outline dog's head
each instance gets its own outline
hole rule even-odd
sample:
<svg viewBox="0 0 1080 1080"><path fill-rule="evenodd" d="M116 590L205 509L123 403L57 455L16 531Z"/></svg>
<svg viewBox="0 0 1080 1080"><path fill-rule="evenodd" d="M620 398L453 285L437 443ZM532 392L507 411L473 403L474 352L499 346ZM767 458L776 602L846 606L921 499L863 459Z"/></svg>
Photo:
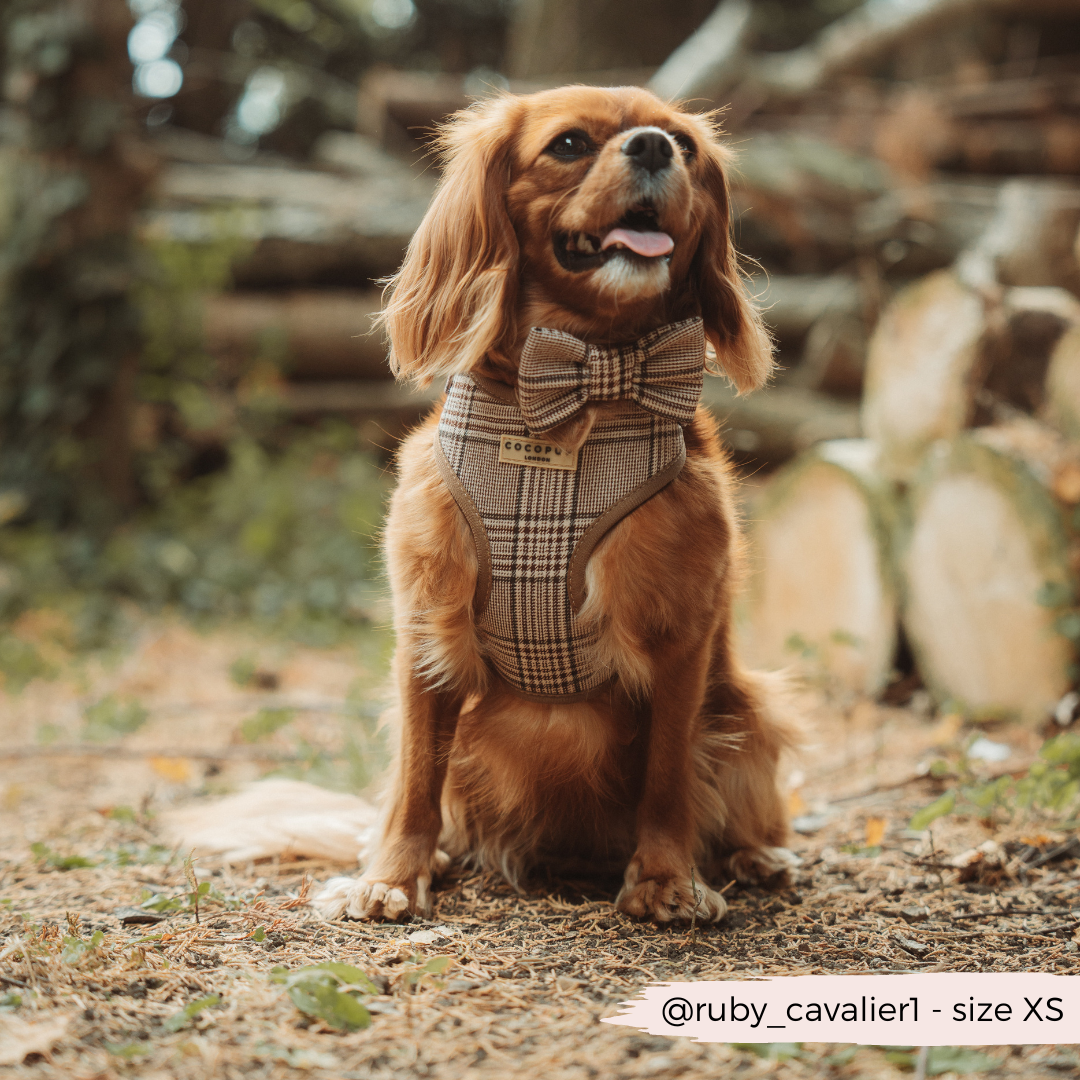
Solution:
<svg viewBox="0 0 1080 1080"><path fill-rule="evenodd" d="M771 343L745 293L731 241L725 152L710 118L681 111L642 89L571 87L521 97L503 94L459 113L442 130L439 143L445 169L440 186L393 283L385 315L395 373L426 381L487 363L512 370L530 325L553 326L594 342L629 341L664 323L700 314L721 367L742 392L764 385L773 367Z"/></svg>

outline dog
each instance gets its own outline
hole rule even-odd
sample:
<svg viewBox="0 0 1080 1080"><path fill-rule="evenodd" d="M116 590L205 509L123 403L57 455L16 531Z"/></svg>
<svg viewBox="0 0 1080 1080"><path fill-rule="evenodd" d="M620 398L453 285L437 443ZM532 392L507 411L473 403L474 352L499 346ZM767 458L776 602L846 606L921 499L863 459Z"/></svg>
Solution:
<svg viewBox="0 0 1080 1080"><path fill-rule="evenodd" d="M729 161L713 118L684 111L641 89L576 87L487 99L451 117L437 139L445 169L432 203L390 285L384 315L395 375L423 384L448 379L445 402L402 443L385 530L385 553L394 602L395 753L376 843L359 878L332 878L315 900L326 917L392 918L433 913L432 882L455 858L518 882L532 868L617 868L624 878L616 906L631 917L715 921L726 912L720 881L782 879L790 862L777 761L795 736L765 676L745 672L734 655L731 622L741 559L732 467L710 415L697 404L705 362L745 393L765 385L773 369L772 344L746 291L730 236ZM590 486L604 492L581 525L566 493ZM469 446L486 457L485 473L469 474ZM650 368L659 405L634 381Z"/></svg>

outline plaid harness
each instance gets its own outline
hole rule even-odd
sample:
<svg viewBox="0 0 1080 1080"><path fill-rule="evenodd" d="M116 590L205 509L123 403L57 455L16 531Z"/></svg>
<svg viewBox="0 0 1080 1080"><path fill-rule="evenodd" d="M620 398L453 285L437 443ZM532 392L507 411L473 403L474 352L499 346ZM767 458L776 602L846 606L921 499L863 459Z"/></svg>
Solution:
<svg viewBox="0 0 1080 1080"><path fill-rule="evenodd" d="M618 522L675 478L686 460L682 424L636 405L597 420L576 456L576 467L566 467L574 457L530 433L512 388L477 376L457 375L450 380L434 446L437 466L469 525L476 549L479 568L474 610L490 666L523 696L539 700L581 701L611 681L595 656L600 627L582 624L578 614L585 598L585 567L598 542Z"/></svg>

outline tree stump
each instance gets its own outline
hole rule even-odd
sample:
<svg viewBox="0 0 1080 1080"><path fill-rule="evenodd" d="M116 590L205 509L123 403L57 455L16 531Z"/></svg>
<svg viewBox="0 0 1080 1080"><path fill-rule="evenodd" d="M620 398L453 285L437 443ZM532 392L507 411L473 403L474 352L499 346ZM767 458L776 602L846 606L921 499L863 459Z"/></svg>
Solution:
<svg viewBox="0 0 1080 1080"><path fill-rule="evenodd" d="M1014 715L1033 723L1044 718L1069 685L1075 649L1061 630L1060 612L1050 605L1067 605L1075 600L1075 582L1065 510L1080 499L1080 463L1075 450L1054 433L1026 418L1009 425L979 429L934 447L911 491L910 530L899 561L904 593L903 625L924 682L939 701L952 702L975 716Z"/></svg>
<svg viewBox="0 0 1080 1080"><path fill-rule="evenodd" d="M753 512L751 535L753 574L743 636L747 658L756 665L779 668L802 657L844 686L861 693L874 694L884 687L891 673L897 638L897 593L890 551L896 511L891 485L881 479L877 466L877 449L869 440L847 439L821 443L780 472L771 482Z"/></svg>
<svg viewBox="0 0 1080 1080"><path fill-rule="evenodd" d="M935 440L951 438L967 425L972 409L972 379L980 353L980 344L987 327L985 304L979 294L963 285L951 271L938 271L902 290L883 313L869 344L862 413L864 433L881 445L881 464L886 474L901 481L913 477L927 449Z"/></svg>

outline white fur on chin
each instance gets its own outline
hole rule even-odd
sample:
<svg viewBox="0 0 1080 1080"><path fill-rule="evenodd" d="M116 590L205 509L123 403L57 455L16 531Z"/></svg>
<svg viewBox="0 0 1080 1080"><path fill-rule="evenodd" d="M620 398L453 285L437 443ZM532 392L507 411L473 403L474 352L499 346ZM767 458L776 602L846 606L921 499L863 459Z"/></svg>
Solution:
<svg viewBox="0 0 1080 1080"><path fill-rule="evenodd" d="M667 259L657 257L646 264L628 256L617 254L592 273L592 283L605 292L617 293L620 298L628 301L658 294L664 292L670 286L670 265Z"/></svg>

